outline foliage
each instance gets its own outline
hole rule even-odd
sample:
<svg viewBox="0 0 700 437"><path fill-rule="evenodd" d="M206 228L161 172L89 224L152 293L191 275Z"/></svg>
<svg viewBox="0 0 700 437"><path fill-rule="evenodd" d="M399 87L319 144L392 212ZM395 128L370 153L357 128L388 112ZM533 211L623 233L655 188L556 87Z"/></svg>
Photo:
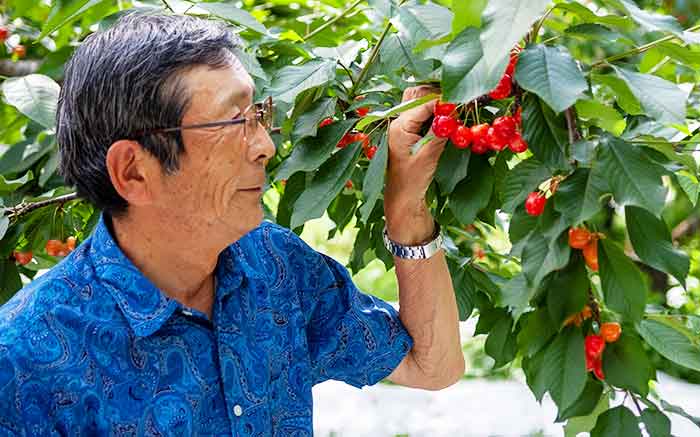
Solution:
<svg viewBox="0 0 700 437"><path fill-rule="evenodd" d="M382 204L388 121L413 104L401 104L402 89L417 84L440 85L443 100L458 104L457 115L468 125L494 122L497 117L523 115L519 134L530 149L516 153L507 148L483 155L448 143L426 201L447 234L446 248L462 320L480 314L476 334L488 334L484 347L499 367L520 359L532 391L539 400L547 391L559 408L559 421L568 421L566 434L589 430L594 435L638 435L641 422L653 436L667 433L667 413L686 415L680 407L650 400L649 387L658 367L682 369L689 380L700 370L700 315L696 304L678 308L668 307L658 293L666 290L669 275L683 288L689 273L698 273L697 250L691 241L687 251L677 248L697 226L699 113L700 12L694 3L621 0L567 1L499 0L479 1L359 0L349 4L336 0L298 2L245 0L240 4L167 0L157 2L73 0L51 4L11 0L0 6L5 27L13 33L0 49L3 102L0 107L0 192L4 214L0 219L0 288L6 300L26 281L58 260L43 249L50 238L87 237L99 213L90 205L74 197L56 173L57 150L52 120L64 65L77 43L96 29L106 28L128 9L186 13L225 21L249 43L238 55L256 81L259 98L270 94L276 102L280 134L273 135L279 151L269 165L270 189L280 201L267 205L269 217L301 234L306 221L328 214L338 232L353 226L356 237L348 265L355 273L377 258L390 268L393 260L382 244L383 214ZM602 356L603 380L587 372L583 337L597 333L601 322L620 322L623 334L618 342L609 344ZM589 229L598 252L570 248L566 234L573 226ZM624 390L648 407L637 415L624 407L608 408L612 392ZM512 79L512 93L493 98L517 44L522 47ZM547 200L541 216L524 207L526 198L533 192ZM17 263L13 251L33 252L33 260L25 265ZM342 149L335 146L350 132L355 140ZM578 323L569 322L587 308L592 312ZM25 56L12 49L21 43L28 48ZM329 116L334 123L318 127Z"/></svg>

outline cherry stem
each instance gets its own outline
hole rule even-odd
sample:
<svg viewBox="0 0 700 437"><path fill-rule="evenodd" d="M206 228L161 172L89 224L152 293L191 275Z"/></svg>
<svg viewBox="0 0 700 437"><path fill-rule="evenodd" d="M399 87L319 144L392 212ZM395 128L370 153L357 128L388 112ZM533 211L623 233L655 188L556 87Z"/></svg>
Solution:
<svg viewBox="0 0 700 437"><path fill-rule="evenodd" d="M628 390L627 389L627 394L629 394L633 401L638 411L641 417L642 414L642 410L634 394Z"/></svg>

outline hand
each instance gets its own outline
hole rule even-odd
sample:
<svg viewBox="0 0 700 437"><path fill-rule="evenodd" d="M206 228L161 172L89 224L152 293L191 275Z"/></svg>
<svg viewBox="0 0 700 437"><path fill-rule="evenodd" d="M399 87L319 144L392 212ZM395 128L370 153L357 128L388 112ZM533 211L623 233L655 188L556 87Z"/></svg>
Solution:
<svg viewBox="0 0 700 437"><path fill-rule="evenodd" d="M433 220L425 204L425 195L434 175L441 155L445 147L446 139L435 138L427 142L415 155L411 155L411 147L423 138L419 134L424 123L432 116L437 99L404 112L389 125L389 151L388 172L384 203L387 227L391 239L403 244L425 241L433 234ZM413 100L432 93L440 93L439 89L429 86L421 86L405 89L402 102Z"/></svg>

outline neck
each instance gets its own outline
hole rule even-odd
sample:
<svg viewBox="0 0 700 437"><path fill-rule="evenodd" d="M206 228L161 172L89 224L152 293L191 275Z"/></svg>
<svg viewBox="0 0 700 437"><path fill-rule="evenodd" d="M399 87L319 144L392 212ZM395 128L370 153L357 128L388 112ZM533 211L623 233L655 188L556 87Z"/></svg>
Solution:
<svg viewBox="0 0 700 437"><path fill-rule="evenodd" d="M123 252L142 273L147 278L166 295L189 307L202 311L210 317L214 299L214 273L220 252L227 247L211 243L225 241L224 235L217 238L217 234L208 228L184 225L182 220L171 220L159 214L150 214L146 211L137 211L131 208L126 217L112 219L115 240Z"/></svg>

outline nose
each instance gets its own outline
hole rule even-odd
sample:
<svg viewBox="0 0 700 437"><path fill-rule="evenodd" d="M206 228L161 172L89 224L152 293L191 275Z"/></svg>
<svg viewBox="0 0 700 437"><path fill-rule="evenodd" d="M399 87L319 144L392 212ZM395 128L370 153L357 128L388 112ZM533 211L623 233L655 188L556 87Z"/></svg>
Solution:
<svg viewBox="0 0 700 437"><path fill-rule="evenodd" d="M251 161L256 162L260 161L261 162L266 163L276 154L276 147L269 133L262 126L258 126L256 134L254 138L248 139L249 143L249 154Z"/></svg>

